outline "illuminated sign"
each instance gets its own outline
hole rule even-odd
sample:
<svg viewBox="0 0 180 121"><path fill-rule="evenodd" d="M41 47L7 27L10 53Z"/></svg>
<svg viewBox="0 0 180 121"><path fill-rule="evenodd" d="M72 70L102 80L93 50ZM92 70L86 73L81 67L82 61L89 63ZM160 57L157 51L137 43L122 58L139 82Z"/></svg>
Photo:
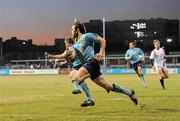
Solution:
<svg viewBox="0 0 180 121"><path fill-rule="evenodd" d="M138 31L135 32L135 33L137 37L137 38L144 37L144 32Z"/></svg>
<svg viewBox="0 0 180 121"><path fill-rule="evenodd" d="M138 30L147 28L146 27L146 23L135 23L131 25L130 28L131 29L137 29Z"/></svg>
<svg viewBox="0 0 180 121"><path fill-rule="evenodd" d="M133 23L130 27L131 30L137 30L139 31L136 31L134 32L137 38L144 37L145 36L144 32L140 31L140 30L145 29L146 29L146 23Z"/></svg>

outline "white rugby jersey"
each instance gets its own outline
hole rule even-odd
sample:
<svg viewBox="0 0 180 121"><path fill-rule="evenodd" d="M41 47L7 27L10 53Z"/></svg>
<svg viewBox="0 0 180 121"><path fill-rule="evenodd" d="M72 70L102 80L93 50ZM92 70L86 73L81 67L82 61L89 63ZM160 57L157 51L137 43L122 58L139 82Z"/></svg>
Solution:
<svg viewBox="0 0 180 121"><path fill-rule="evenodd" d="M161 65L165 63L165 52L163 48L158 48L160 49L155 49L151 52L150 59L154 59L154 65Z"/></svg>

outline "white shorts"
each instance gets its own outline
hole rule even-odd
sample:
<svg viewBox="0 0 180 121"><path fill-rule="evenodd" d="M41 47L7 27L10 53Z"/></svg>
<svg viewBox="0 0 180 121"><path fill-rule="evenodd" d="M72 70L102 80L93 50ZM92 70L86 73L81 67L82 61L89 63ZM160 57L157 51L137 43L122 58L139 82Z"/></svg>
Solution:
<svg viewBox="0 0 180 121"><path fill-rule="evenodd" d="M159 64L155 63L154 66L156 69L157 70L158 69L167 70L167 66L166 63L157 63Z"/></svg>

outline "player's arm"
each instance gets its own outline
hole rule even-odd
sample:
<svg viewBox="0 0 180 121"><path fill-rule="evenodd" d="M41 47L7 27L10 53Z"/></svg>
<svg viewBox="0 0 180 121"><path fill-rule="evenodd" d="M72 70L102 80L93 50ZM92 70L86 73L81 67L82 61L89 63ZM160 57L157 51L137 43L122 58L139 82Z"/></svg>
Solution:
<svg viewBox="0 0 180 121"><path fill-rule="evenodd" d="M68 54L66 50L61 54L53 55L52 54L48 54L48 56L46 57L51 58L55 58L59 59L66 58Z"/></svg>
<svg viewBox="0 0 180 121"><path fill-rule="evenodd" d="M48 54L48 56L46 57L51 58L55 58L60 59L64 58L64 55L63 54L51 55L53 54Z"/></svg>
<svg viewBox="0 0 180 121"><path fill-rule="evenodd" d="M145 57L143 53L142 57L142 61L145 61Z"/></svg>
<svg viewBox="0 0 180 121"><path fill-rule="evenodd" d="M150 59L151 65L154 70L155 70L154 63L154 59Z"/></svg>
<svg viewBox="0 0 180 121"><path fill-rule="evenodd" d="M139 53L142 57L142 61L146 60L145 59L144 53L140 48Z"/></svg>
<svg viewBox="0 0 180 121"><path fill-rule="evenodd" d="M130 61L131 61L134 55L132 55L130 56L128 49L125 55L125 60Z"/></svg>
<svg viewBox="0 0 180 121"><path fill-rule="evenodd" d="M154 59L150 59L152 67L153 65L154 67Z"/></svg>
<svg viewBox="0 0 180 121"><path fill-rule="evenodd" d="M166 52L165 53L165 49L166 48L162 47L163 51L163 55L166 62L167 59Z"/></svg>
<svg viewBox="0 0 180 121"><path fill-rule="evenodd" d="M130 58L129 53L128 55L128 51L126 51L125 58L125 60L129 60Z"/></svg>
<svg viewBox="0 0 180 121"><path fill-rule="evenodd" d="M154 70L154 51L152 51L149 58L150 58L151 65Z"/></svg>
<svg viewBox="0 0 180 121"><path fill-rule="evenodd" d="M98 60L102 60L104 56L105 52L106 44L106 40L103 38L99 36L97 38L97 43L99 43L100 49L99 53L96 54L97 61Z"/></svg>
<svg viewBox="0 0 180 121"><path fill-rule="evenodd" d="M61 67L62 65L66 65L69 64L67 60L63 60L65 61L60 62Z"/></svg>

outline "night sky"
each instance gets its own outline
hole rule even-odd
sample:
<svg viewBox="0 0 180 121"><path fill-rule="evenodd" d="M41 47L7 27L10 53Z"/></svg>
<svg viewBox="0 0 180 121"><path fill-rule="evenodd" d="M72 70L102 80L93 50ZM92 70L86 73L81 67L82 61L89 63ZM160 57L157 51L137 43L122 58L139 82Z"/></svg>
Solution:
<svg viewBox="0 0 180 121"><path fill-rule="evenodd" d="M107 21L116 20L126 20L133 19L133 20L141 18L144 19L157 18L180 19L180 0L0 0L0 36L5 40L12 37L12 36L16 36L21 39L33 39L33 44L54 44L54 38L62 38L70 35L70 29L75 17L82 22L87 22L92 19L102 19L102 17L105 17Z"/></svg>

